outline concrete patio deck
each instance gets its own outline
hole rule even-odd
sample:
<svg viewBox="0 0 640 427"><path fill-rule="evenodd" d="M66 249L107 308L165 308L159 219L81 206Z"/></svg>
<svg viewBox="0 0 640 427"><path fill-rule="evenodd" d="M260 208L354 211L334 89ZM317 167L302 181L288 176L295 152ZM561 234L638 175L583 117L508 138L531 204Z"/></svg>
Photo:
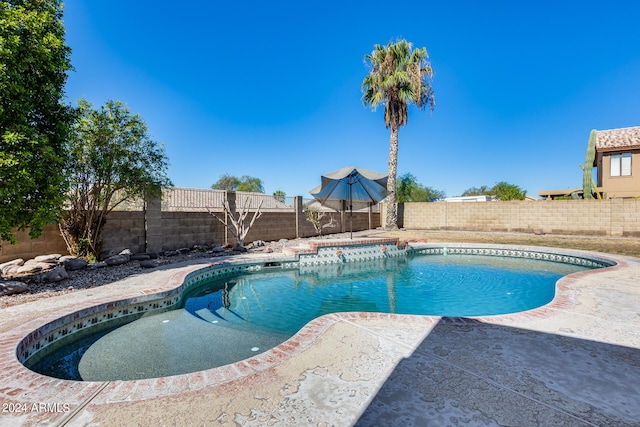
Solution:
<svg viewBox="0 0 640 427"><path fill-rule="evenodd" d="M176 287L188 273L209 264L211 260L160 269L111 284L0 310L0 426L34 425L43 426L211 426L223 425L272 426L445 426L449 425L514 426L640 426L640 259L604 254L596 255L617 261L616 267L577 273L559 280L555 299L545 307L517 314L476 318L449 318L387 314L339 313L316 318L291 339L277 347L245 361L210 370L170 377L133 381L77 382L54 379L30 371L16 360L16 345L23 337L46 322L67 313L107 301L138 296ZM234 264L257 259L255 254L226 260ZM270 255L259 255L265 260L280 259ZM583 251L562 251L584 255Z"/></svg>

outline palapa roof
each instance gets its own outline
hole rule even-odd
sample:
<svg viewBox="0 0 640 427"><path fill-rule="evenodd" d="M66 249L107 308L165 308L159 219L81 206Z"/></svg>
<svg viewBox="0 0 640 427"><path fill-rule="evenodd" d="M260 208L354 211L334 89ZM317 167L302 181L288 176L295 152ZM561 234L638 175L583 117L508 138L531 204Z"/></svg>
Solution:
<svg viewBox="0 0 640 427"><path fill-rule="evenodd" d="M634 127L620 128L616 129L597 131L596 151L617 151L624 149L640 148L640 126L636 126Z"/></svg>

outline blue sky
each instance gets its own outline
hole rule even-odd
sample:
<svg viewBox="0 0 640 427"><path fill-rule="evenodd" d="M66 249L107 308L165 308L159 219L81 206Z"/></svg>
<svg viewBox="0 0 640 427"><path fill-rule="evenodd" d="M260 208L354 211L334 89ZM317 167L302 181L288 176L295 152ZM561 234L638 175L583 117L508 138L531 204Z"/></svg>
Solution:
<svg viewBox="0 0 640 427"><path fill-rule="evenodd" d="M589 131L640 125L640 1L448 1L364 2L332 1L233 2L197 1L182 3L139 0L67 1L64 18L74 71L70 73L66 91L68 103L84 97L98 107L108 99L121 100L146 121L153 139L164 143L170 163L169 176L177 187L209 188L222 174L260 177L268 194L280 189L290 196L310 197L308 191L320 183L320 175L350 165L386 173L388 164L389 132L384 125L383 106L373 112L361 104L361 83L368 71L362 58L375 47L400 37L428 50L434 72L435 112L410 109L408 124L400 130L398 176L411 172L420 183L456 197L469 188L504 181L518 185L534 196L540 190L579 187Z"/></svg>

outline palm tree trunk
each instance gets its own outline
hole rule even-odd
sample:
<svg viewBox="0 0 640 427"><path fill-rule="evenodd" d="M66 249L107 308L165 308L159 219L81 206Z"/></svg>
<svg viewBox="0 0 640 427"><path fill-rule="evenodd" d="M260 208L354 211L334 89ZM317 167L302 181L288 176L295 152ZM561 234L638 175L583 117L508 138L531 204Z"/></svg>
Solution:
<svg viewBox="0 0 640 427"><path fill-rule="evenodd" d="M399 127L396 125L390 125L390 145L388 169L387 194L387 211L385 228L393 230L398 229L397 218L396 193L396 180L398 156L398 131Z"/></svg>

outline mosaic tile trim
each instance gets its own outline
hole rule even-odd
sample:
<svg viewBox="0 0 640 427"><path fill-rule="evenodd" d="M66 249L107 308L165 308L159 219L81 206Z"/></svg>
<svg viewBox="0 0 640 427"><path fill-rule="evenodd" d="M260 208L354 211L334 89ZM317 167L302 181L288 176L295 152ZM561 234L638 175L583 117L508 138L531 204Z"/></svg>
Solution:
<svg viewBox="0 0 640 427"><path fill-rule="evenodd" d="M615 262L606 259L594 257L584 257L559 253L545 252L529 250L467 247L450 247L444 246L442 247L416 248L408 250L408 254L446 255L453 254L464 255L476 255L523 258L563 263L582 266L592 268L601 268L615 266Z"/></svg>
<svg viewBox="0 0 640 427"><path fill-rule="evenodd" d="M180 302L181 297L185 292L206 281L253 271L259 271L265 268L263 263L253 264L227 265L223 264L210 266L188 274L182 285L170 291L117 301L98 305L69 314L46 324L26 336L17 346L16 355L19 361L23 363L40 351L47 349L59 340L90 327L103 324L116 319L124 319L154 310L167 309ZM296 267L298 263L287 263L287 265L295 264Z"/></svg>
<svg viewBox="0 0 640 427"><path fill-rule="evenodd" d="M336 264L352 262L358 262L393 257L406 256L406 247L399 247L394 244L382 244L354 245L342 245L318 247L317 253L299 255L299 266L318 266L330 264Z"/></svg>

